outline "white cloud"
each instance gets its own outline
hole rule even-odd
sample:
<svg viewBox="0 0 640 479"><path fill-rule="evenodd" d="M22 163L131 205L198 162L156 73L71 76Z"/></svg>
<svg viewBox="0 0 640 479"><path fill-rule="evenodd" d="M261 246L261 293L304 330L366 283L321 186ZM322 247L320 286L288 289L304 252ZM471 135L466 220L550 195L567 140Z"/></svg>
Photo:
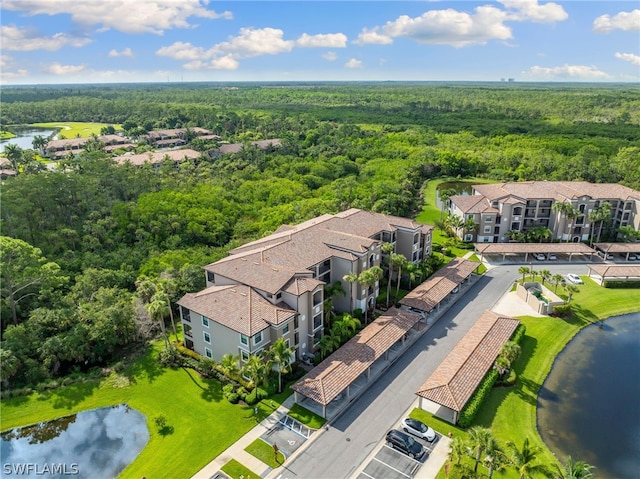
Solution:
<svg viewBox="0 0 640 479"><path fill-rule="evenodd" d="M592 28L594 32L603 33L607 33L613 30L636 31L640 31L640 9L636 9L630 12L620 12L613 16L606 14L596 18L593 23Z"/></svg>
<svg viewBox="0 0 640 479"><path fill-rule="evenodd" d="M200 60L206 55L206 51L202 47L197 47L188 42L182 42L178 41L169 46L162 47L156 51L156 55L169 57L176 60L189 60L193 61Z"/></svg>
<svg viewBox="0 0 640 479"><path fill-rule="evenodd" d="M230 11L219 13L207 8L208 0L119 0L97 1L57 0L3 0L1 8L14 11L25 11L27 16L69 14L74 23L85 26L101 25L103 29L112 29L128 33L148 33L161 34L166 30L174 28L190 28L194 26L189 22L190 17L213 19L223 18L228 19L234 18Z"/></svg>
<svg viewBox="0 0 640 479"><path fill-rule="evenodd" d="M184 68L190 70L235 70L239 68L239 62L230 54L224 56L215 58L207 62L199 60L192 61L184 65Z"/></svg>
<svg viewBox="0 0 640 479"><path fill-rule="evenodd" d="M515 10L515 12L510 12L509 20L522 21L531 21L541 23L550 23L567 20L568 15L562 6L556 3L550 2L542 5L538 4L538 0L499 0L508 10Z"/></svg>
<svg viewBox="0 0 640 479"><path fill-rule="evenodd" d="M364 28L362 32L358 36L354 43L362 45L369 44L379 44L384 45L393 43L393 39L391 36L383 34L379 31L380 27L375 27L371 29Z"/></svg>
<svg viewBox="0 0 640 479"><path fill-rule="evenodd" d="M532 66L528 71L523 72L526 76L544 80L545 79L585 80L603 80L611 78L608 74L600 70L596 66L580 65L566 65L555 67Z"/></svg>
<svg viewBox="0 0 640 479"><path fill-rule="evenodd" d="M81 47L91 43L92 40L86 37L77 37L61 33L57 33L52 36L41 36L33 29L27 29L9 25L0 27L0 41L4 50L11 51L30 51L37 50L56 51L66 46L77 47Z"/></svg>
<svg viewBox="0 0 640 479"><path fill-rule="evenodd" d="M329 61L335 61L338 57L336 53L331 51L322 54L322 58Z"/></svg>
<svg viewBox="0 0 640 479"><path fill-rule="evenodd" d="M346 62L344 66L351 69L362 68L363 66L363 62L354 58L351 58L350 60Z"/></svg>
<svg viewBox="0 0 640 479"><path fill-rule="evenodd" d="M230 38L228 42L219 43L210 50L210 54L231 53L238 58L247 58L264 55L273 55L291 51L295 45L295 42L283 39L284 32L280 29L268 28L257 29L249 28L241 28L239 35Z"/></svg>
<svg viewBox="0 0 640 479"><path fill-rule="evenodd" d="M619 59L629 62L634 65L639 66L640 66L640 55L639 55L632 53L622 53L616 52L614 56Z"/></svg>
<svg viewBox="0 0 640 479"><path fill-rule="evenodd" d="M296 42L296 46L307 48L317 47L334 48L342 48L346 47L347 41L347 35L341 33L309 35L305 33L300 36Z"/></svg>
<svg viewBox="0 0 640 479"><path fill-rule="evenodd" d="M44 72L50 73L56 75L72 75L83 71L87 68L83 65L62 65L58 63L55 63L43 69Z"/></svg>
<svg viewBox="0 0 640 479"><path fill-rule="evenodd" d="M123 57L121 56L128 57L134 57L132 49L128 47L119 52L115 49L112 49L108 54L109 57Z"/></svg>
<svg viewBox="0 0 640 479"><path fill-rule="evenodd" d="M16 69L17 65L13 57L5 54L0 54L0 82L4 83L5 82L19 78L23 78L28 76L28 70L21 68L17 68Z"/></svg>

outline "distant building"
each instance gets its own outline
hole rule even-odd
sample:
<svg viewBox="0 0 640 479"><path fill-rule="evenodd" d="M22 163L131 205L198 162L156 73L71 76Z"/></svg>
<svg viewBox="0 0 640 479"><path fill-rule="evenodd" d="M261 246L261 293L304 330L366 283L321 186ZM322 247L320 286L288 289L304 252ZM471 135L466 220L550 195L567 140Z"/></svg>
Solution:
<svg viewBox="0 0 640 479"><path fill-rule="evenodd" d="M553 238L576 242L589 240L591 230L594 226L589 219L589 213L606 201L611 204L611 227L616 228L626 225L632 225L637 231L640 227L640 192L618 184L595 184L587 182L533 181L531 182L520 182L474 185L472 194L468 196L458 195L450 198L449 212L466 220L472 218L477 226L475 231L459 231L459 236L466 241L495 243L509 241L507 231L525 232L540 226L548 228L553 231ZM553 205L557 202L569 202L579 213L576 218L567 218L560 212L553 212Z"/></svg>

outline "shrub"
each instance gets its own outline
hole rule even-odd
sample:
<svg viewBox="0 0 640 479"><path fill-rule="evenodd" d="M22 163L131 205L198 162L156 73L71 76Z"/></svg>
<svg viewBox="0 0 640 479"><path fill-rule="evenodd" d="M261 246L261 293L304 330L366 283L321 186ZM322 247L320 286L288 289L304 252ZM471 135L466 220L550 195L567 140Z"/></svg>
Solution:
<svg viewBox="0 0 640 479"><path fill-rule="evenodd" d="M460 426L465 428L470 426L481 406L484 399L489 393L499 377L499 373L495 369L491 369L484 378L474 393L461 412L458 419L458 423Z"/></svg>
<svg viewBox="0 0 640 479"><path fill-rule="evenodd" d="M226 396L226 395L234 392L234 386L230 384L227 384L222 387L223 394Z"/></svg>
<svg viewBox="0 0 640 479"><path fill-rule="evenodd" d="M514 332L510 340L514 342L519 344L521 341L523 337L526 332L526 326L522 323L518 325L518 326Z"/></svg>
<svg viewBox="0 0 640 479"><path fill-rule="evenodd" d="M553 316L561 317L563 318L570 317L572 313L570 304L565 304L563 305L555 306L553 312Z"/></svg>
<svg viewBox="0 0 640 479"><path fill-rule="evenodd" d="M361 308L357 308L356 310L355 308L352 314L352 317L354 317L359 320L362 320L363 316L363 311Z"/></svg>
<svg viewBox="0 0 640 479"><path fill-rule="evenodd" d="M183 363L182 357L176 348L172 347L167 347L158 353L158 359L160 363L164 366L173 368L181 366Z"/></svg>
<svg viewBox="0 0 640 479"><path fill-rule="evenodd" d="M237 404L239 401L239 395L236 393L231 393L227 395L226 396L227 400L232 404Z"/></svg>
<svg viewBox="0 0 640 479"><path fill-rule="evenodd" d="M640 288L640 281L604 281L604 287L614 289Z"/></svg>

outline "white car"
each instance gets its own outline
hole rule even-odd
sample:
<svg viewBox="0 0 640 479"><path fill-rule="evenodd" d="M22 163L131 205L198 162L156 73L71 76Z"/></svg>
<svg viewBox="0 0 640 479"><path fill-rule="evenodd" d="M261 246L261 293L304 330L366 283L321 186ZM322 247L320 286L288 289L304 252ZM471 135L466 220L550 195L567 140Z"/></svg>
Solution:
<svg viewBox="0 0 640 479"><path fill-rule="evenodd" d="M640 255L639 255L632 253L628 255L628 260L633 261L640 259Z"/></svg>
<svg viewBox="0 0 640 479"><path fill-rule="evenodd" d="M412 418L403 419L401 427L405 432L416 436L424 439L430 442L434 441L436 436L434 430L426 425L420 421Z"/></svg>
<svg viewBox="0 0 640 479"><path fill-rule="evenodd" d="M535 253L534 256L535 259L541 261L543 261L547 259L545 255L546 254L539 253Z"/></svg>
<svg viewBox="0 0 640 479"><path fill-rule="evenodd" d="M548 255L548 259L553 261L557 260L557 258L556 254L551 253Z"/></svg>
<svg viewBox="0 0 640 479"><path fill-rule="evenodd" d="M583 280L576 274L567 274L566 277L569 282L576 284L583 284Z"/></svg>

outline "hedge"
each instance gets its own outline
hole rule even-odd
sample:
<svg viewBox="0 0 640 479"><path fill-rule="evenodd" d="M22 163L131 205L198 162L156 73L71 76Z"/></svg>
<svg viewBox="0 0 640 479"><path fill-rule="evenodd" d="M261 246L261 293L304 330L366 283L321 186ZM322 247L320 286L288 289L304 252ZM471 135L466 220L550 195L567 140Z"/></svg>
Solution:
<svg viewBox="0 0 640 479"><path fill-rule="evenodd" d="M496 369L492 368L483 379L471 398L464 407L459 416L458 421L459 426L465 428L469 427L479 410L485 398L489 393L498 379L499 375L498 371Z"/></svg>
<svg viewBox="0 0 640 479"><path fill-rule="evenodd" d="M636 288L640 288L640 281L605 281L604 286L606 288L619 289Z"/></svg>

